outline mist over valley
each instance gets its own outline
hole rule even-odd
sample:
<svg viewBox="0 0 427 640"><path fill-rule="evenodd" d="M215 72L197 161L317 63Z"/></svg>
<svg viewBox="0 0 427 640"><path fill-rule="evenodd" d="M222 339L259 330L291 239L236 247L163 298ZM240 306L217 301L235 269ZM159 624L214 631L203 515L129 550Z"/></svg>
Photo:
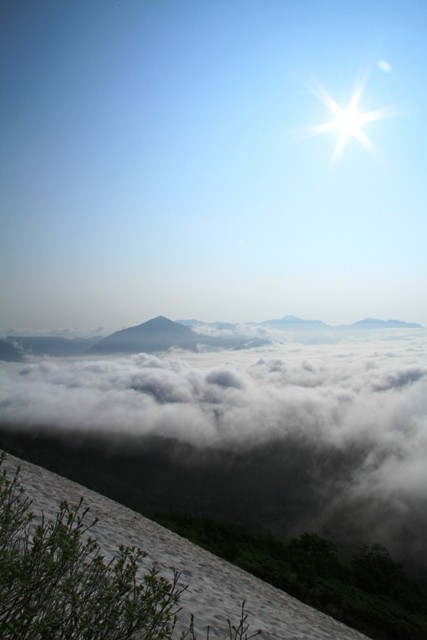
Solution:
<svg viewBox="0 0 427 640"><path fill-rule="evenodd" d="M171 329L192 340L196 331L163 318L159 324L168 331L153 332L153 322L140 325L146 340L148 326L155 352L121 353L105 353L105 343L99 353L91 346L85 354L71 358L21 353L22 362L2 362L0 372L0 445L35 462L69 476L148 515L177 511L234 521L257 530L268 531L284 539L307 531L316 532L347 548L377 542L387 547L413 574L426 580L427 480L427 350L424 329L380 324L377 330L359 329L328 331L331 341L319 340L318 323L311 331L285 332L273 324L255 327L262 330L264 343L250 347L196 349L193 342L168 344L167 350L159 350L160 340L171 340ZM212 333L241 334L243 328L223 324L203 329ZM252 324L243 338L261 337ZM277 341L278 330L284 341Z"/></svg>

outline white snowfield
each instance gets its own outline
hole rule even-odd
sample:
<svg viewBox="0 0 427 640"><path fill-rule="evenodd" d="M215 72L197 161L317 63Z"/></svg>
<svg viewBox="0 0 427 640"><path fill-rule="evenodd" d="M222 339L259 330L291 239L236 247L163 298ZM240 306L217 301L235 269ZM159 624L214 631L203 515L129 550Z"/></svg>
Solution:
<svg viewBox="0 0 427 640"><path fill-rule="evenodd" d="M261 629L259 640L361 640L367 637L253 576L204 550L137 513L78 484L30 463L8 456L5 465L12 472L20 465L20 479L33 503L31 508L36 516L43 510L45 516L49 518L55 516L60 501L65 500L71 505L77 504L82 496L92 516L100 519L91 532L98 541L104 554L108 558L115 554L120 544L140 547L148 552L147 568L155 565L162 574L171 579L174 568L181 573L181 581L190 586L181 598L183 624L188 622L191 614L195 616L195 627L201 638L205 637L206 626L211 626L211 637L222 637L227 625L227 619L238 624L242 602L246 602L245 610L250 624L250 631Z"/></svg>

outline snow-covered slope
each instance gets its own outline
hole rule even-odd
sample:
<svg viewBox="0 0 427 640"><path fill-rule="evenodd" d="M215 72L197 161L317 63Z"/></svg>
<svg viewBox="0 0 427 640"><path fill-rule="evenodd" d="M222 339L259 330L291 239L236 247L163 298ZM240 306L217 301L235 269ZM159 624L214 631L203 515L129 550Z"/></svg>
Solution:
<svg viewBox="0 0 427 640"><path fill-rule="evenodd" d="M190 586L181 599L184 620L188 621L190 614L194 613L196 630L203 631L209 624L212 628L210 637L218 637L213 629L225 630L227 617L233 622L238 622L242 601L246 601L246 610L252 630L261 629L260 640L362 640L365 636L304 604L294 598L215 556L129 509L88 489L30 463L8 456L5 464L12 472L19 465L21 469L20 480L33 502L32 511L37 515L42 509L46 517L53 517L61 500L67 500L70 505L77 503L82 495L92 515L100 519L92 531L108 558L115 553L120 544L139 546L148 552L147 567L154 564L166 577L171 577L173 568L181 572L184 583Z"/></svg>

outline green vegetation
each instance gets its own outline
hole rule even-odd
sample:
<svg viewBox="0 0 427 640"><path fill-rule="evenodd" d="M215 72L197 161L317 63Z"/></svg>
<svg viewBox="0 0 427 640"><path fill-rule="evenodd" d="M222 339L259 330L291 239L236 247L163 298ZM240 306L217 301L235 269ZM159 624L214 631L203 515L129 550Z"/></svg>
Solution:
<svg viewBox="0 0 427 640"><path fill-rule="evenodd" d="M294 596L378 640L425 640L427 636L427 594L425 589L407 578L402 567L392 559L387 550L377 545L360 547L351 558L344 560L333 543L310 532L286 542L241 526L196 516L173 513L166 515L170 502L161 502L162 512L155 520L194 542ZM50 571L51 578L56 574L57 586L49 596L51 602L61 602L68 612L71 605L58 590L62 583L51 557L62 553L60 545L76 528L85 534L78 537L77 547L85 540L90 532L86 514L82 505L76 513L63 504L56 523L42 523L37 564L41 572L38 579L31 565L37 554L31 550L28 527L33 526L29 519L28 504L20 511L16 506L22 503L17 499L19 483L15 482L13 512L20 522L15 531L6 538L5 512L1 510L0 571L0 612L5 610L4 599L28 581L27 594L42 598L45 588L36 586L36 581L43 586L43 571ZM0 613L0 637L5 639L72 638L77 636L69 635L36 635L34 631L12 635L10 629L4 632L4 614ZM88 571L93 555L81 552L69 560L69 572L73 577ZM131 573L143 558L138 550L122 550L126 557L118 556ZM114 592L117 575L112 564L103 579L110 584L105 595L111 594L110 602L119 602ZM101 478L111 478L111 487L120 493L119 477L106 472L117 468L115 458ZM0 480L0 494L3 510L11 491L6 490L4 473ZM131 507L152 518L154 509L148 512L146 504L142 505L136 500ZM75 457L75 469L87 468L97 470L96 465L82 465L80 455ZM175 610L180 607L178 602L169 609L171 617L166 624L172 625ZM136 597L131 590L121 599L123 613L126 599ZM245 627L237 626L227 632L229 638L239 627L242 634ZM125 493L118 495L105 490L107 494L119 501ZM110 635L103 629L102 638L127 637ZM79 633L82 640L98 637ZM179 590L176 584L173 592L173 576L170 598ZM52 461L57 453L57 447L52 447ZM48 552L49 544L58 550L54 553ZM52 605L52 616L60 608ZM155 462L148 468L155 473ZM88 610L86 614L88 620L93 613ZM84 607L83 596L78 606ZM134 485L129 481L126 490ZM83 608L79 615L84 620ZM78 474L76 479L84 484ZM235 639L245 639L244 634ZM29 626L35 621L26 621Z"/></svg>
<svg viewBox="0 0 427 640"><path fill-rule="evenodd" d="M11 478L1 467L0 480L0 637L5 640L129 640L136 638L143 640L166 640L176 637L175 625L181 593L187 588L179 585L179 574L175 571L170 581L159 575L154 568L139 577L140 561L147 555L141 549L121 546L118 556L108 563L101 554L99 545L89 532L97 520L88 520L88 509L84 508L82 501L72 510L65 501L61 503L55 520L51 523L42 517L40 524L36 524L23 488L19 481L19 471ZM250 640L260 632L248 635L249 628L243 602L239 624L233 626L229 621L226 636L229 640ZM180 637L196 640L192 618L189 627ZM0 455L0 468L4 460L4 455Z"/></svg>
<svg viewBox="0 0 427 640"><path fill-rule="evenodd" d="M256 534L236 525L176 513L156 518L158 522L205 548L318 609L378 640L425 640L427 636L427 593L424 589L407 578L402 567L393 560L386 549L378 545L361 547L348 562L341 561L335 544L313 533L305 533L284 543L270 535Z"/></svg>

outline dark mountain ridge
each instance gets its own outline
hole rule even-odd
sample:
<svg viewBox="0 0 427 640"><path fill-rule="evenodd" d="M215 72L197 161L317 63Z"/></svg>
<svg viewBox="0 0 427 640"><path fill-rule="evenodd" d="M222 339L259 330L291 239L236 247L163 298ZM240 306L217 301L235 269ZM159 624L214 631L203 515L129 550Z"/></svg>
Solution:
<svg viewBox="0 0 427 640"><path fill-rule="evenodd" d="M196 350L198 341L196 336L192 330L163 316L159 316L144 323L118 331L102 339L96 344L92 346L89 352L93 354L126 353L163 351L175 346L190 350Z"/></svg>
<svg viewBox="0 0 427 640"><path fill-rule="evenodd" d="M194 331L192 328L171 320L163 316L159 316L144 323L114 333L101 340L88 350L89 354L112 354L117 353L126 354L142 352L149 353L168 350L173 347L193 351L197 351L204 348L213 349L241 349L267 344L267 340L237 336L226 336L228 337L203 335Z"/></svg>

